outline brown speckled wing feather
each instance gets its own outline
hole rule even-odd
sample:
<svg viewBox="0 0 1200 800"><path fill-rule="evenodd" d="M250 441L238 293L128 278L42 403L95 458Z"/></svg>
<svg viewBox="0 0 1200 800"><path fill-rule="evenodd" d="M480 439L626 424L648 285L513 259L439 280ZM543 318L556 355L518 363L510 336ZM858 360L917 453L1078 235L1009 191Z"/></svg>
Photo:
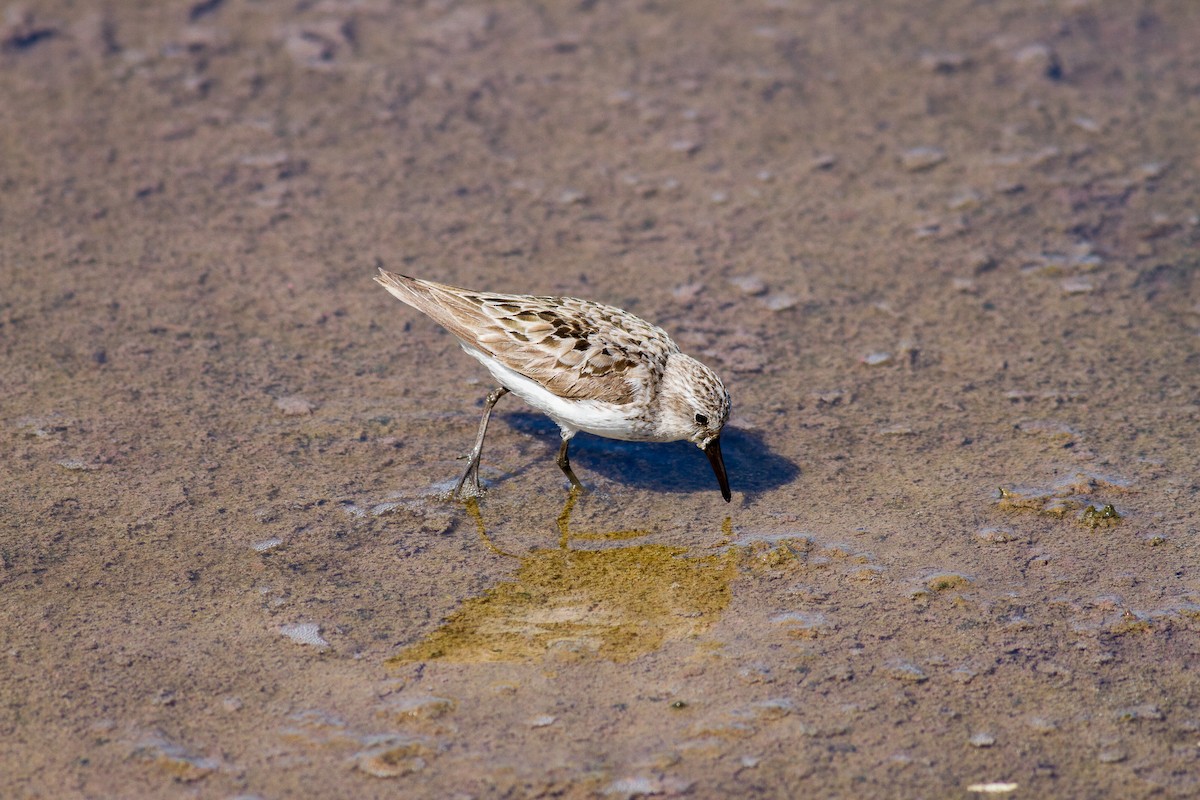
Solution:
<svg viewBox="0 0 1200 800"><path fill-rule="evenodd" d="M496 359L506 367L544 385L550 392L567 399L591 398L618 405L633 402L641 392L656 392L669 356L679 349L664 331L621 309L575 298L496 294L466 290L380 271L378 281L400 298L432 318L460 339Z"/></svg>

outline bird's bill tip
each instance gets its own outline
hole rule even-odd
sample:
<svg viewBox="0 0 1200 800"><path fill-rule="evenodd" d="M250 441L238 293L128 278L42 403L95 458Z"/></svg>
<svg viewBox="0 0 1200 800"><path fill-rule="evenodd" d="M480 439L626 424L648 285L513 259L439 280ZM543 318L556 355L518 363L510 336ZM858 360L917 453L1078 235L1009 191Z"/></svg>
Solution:
<svg viewBox="0 0 1200 800"><path fill-rule="evenodd" d="M731 492L720 446L720 437L718 436L710 440L703 448L712 466L720 487L722 496L727 503L731 501Z"/></svg>

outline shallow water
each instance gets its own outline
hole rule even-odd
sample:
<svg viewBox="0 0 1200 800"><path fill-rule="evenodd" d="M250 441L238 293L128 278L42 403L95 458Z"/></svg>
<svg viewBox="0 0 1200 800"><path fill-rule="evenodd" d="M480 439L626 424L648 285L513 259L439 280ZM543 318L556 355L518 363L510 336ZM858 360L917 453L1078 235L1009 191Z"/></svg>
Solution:
<svg viewBox="0 0 1200 800"><path fill-rule="evenodd" d="M1200 589L1197 518L1200 430L1197 166L1200 6L1178 2L761 3L495 5L318 3L297 8L231 1L94 8L50 1L11 10L0 24L0 642L0 797L528 797L1192 796L1198 784ZM370 277L376 265L482 290L574 294L622 306L662 326L724 377L734 399L733 427L722 436L735 502L722 502L707 461L694 447L575 439L571 463L590 491L573 498L554 463L555 428L510 397L498 404L482 460L489 491L477 506L447 502L490 386L452 338L379 290Z"/></svg>

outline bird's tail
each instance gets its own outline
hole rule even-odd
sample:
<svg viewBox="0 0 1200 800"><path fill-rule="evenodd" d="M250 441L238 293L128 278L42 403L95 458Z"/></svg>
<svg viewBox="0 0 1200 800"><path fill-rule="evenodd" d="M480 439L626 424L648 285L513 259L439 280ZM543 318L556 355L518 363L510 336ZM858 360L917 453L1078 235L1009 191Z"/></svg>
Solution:
<svg viewBox="0 0 1200 800"><path fill-rule="evenodd" d="M469 322L480 314L478 306L464 301L463 290L390 272L380 268L379 273L374 279L396 298L423 313L464 341L473 341L475 337Z"/></svg>
<svg viewBox="0 0 1200 800"><path fill-rule="evenodd" d="M422 300L426 295L418 290L419 281L408 276L390 272L380 268L379 274L373 278L391 294L403 302L424 312L424 304Z"/></svg>

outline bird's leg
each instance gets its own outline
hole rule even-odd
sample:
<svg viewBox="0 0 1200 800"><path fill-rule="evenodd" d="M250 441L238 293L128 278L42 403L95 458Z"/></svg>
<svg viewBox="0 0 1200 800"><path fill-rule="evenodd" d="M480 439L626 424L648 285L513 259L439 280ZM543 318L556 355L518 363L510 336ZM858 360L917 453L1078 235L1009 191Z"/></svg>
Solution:
<svg viewBox="0 0 1200 800"><path fill-rule="evenodd" d="M568 450L570 438L569 436L564 435L557 459L557 463L569 480L573 488L579 490L584 490L583 486L572 470L569 461Z"/></svg>
<svg viewBox="0 0 1200 800"><path fill-rule="evenodd" d="M469 478L473 484L473 491L470 491L471 496L480 496L482 492L479 479L479 467L482 448L491 413L494 406L499 399L510 391L505 387L501 386L489 394L485 401L483 415L479 426L477 438L469 459L469 465L463 476L459 481L453 493L454 497L459 497Z"/></svg>

